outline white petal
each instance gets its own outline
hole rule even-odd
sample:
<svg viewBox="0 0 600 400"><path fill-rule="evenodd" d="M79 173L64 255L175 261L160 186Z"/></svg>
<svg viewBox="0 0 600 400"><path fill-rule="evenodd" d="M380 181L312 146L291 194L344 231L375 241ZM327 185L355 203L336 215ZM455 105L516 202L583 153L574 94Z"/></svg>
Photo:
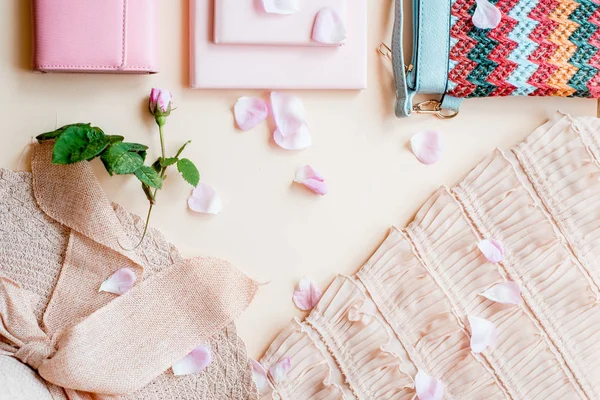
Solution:
<svg viewBox="0 0 600 400"><path fill-rule="evenodd" d="M444 390L444 384L439 380L430 376L419 369L415 377L415 389L419 400L441 400L443 396Z"/></svg>
<svg viewBox="0 0 600 400"><path fill-rule="evenodd" d="M487 0L476 0L476 8L472 18L473 23L477 28L484 29L494 29L499 25L501 21L502 15L500 11L496 6L492 4Z"/></svg>
<svg viewBox="0 0 600 400"><path fill-rule="evenodd" d="M212 355L210 350L207 346L201 345L186 356L174 364L173 364L172 368L174 375L179 376L199 373L212 363Z"/></svg>
<svg viewBox="0 0 600 400"><path fill-rule="evenodd" d="M304 124L295 132L291 134L284 136L278 128L274 133L273 138L276 144L282 148L288 150L302 150L307 148L312 145L312 137L308 128L306 124Z"/></svg>
<svg viewBox="0 0 600 400"><path fill-rule="evenodd" d="M274 365L269 369L269 373L276 384L280 383L286 380L288 374L291 369L291 361L290 357L285 357Z"/></svg>
<svg viewBox="0 0 600 400"><path fill-rule="evenodd" d="M313 280L307 277L303 277L298 284L298 285L294 292L293 296L293 300L296 306L301 310L306 311L310 310L317 304L320 299L322 295L321 291Z"/></svg>
<svg viewBox="0 0 600 400"><path fill-rule="evenodd" d="M480 250L489 262L493 263L497 263L503 261L504 249L502 243L497 240L490 238L491 239L486 239L479 242L478 246Z"/></svg>
<svg viewBox="0 0 600 400"><path fill-rule="evenodd" d="M297 172L294 181L303 185L314 192L320 195L324 195L328 193L328 187L325 181L323 176L315 170L309 165L300 168Z"/></svg>
<svg viewBox="0 0 600 400"><path fill-rule="evenodd" d="M345 23L338 13L332 7L324 7L317 14L313 28L312 39L317 42L328 44L343 44L347 37L347 31L345 25Z"/></svg>
<svg viewBox="0 0 600 400"><path fill-rule="evenodd" d="M480 353L484 351L489 347L495 346L498 337L496 327L491 321L481 318L469 316L468 318L471 326L471 348L474 353Z"/></svg>
<svg viewBox="0 0 600 400"><path fill-rule="evenodd" d="M271 390L271 388L267 377L267 373L264 368L260 363L253 359L249 359L252 369L253 375L253 379L257 387L260 396L268 394Z"/></svg>
<svg viewBox="0 0 600 400"><path fill-rule="evenodd" d="M254 97L241 97L236 103L234 107L234 113L237 125L241 130L246 131L253 128L265 120L268 116L269 109L266 101L260 98Z"/></svg>
<svg viewBox="0 0 600 400"><path fill-rule="evenodd" d="M123 268L118 270L109 278L102 283L100 287L99 292L106 292L121 295L129 291L133 286L136 280L136 275L131 269L127 268Z"/></svg>
<svg viewBox="0 0 600 400"><path fill-rule="evenodd" d="M298 97L284 93L276 92L272 92L270 97L271 101L271 107L275 124L282 136L287 136L295 133L305 124L306 118L306 114L304 106L302 102Z"/></svg>
<svg viewBox="0 0 600 400"><path fill-rule="evenodd" d="M221 212L222 208L222 200L212 187L203 183L199 183L192 193L188 200L188 205L191 210L198 213L217 214Z"/></svg>
<svg viewBox="0 0 600 400"><path fill-rule="evenodd" d="M443 153L443 137L441 133L437 131L424 131L414 135L411 139L411 144L412 150L417 159L424 164L428 165L436 163L441 157Z"/></svg>
<svg viewBox="0 0 600 400"><path fill-rule="evenodd" d="M300 9L300 0L263 0L264 10L268 13L287 15L297 13Z"/></svg>
<svg viewBox="0 0 600 400"><path fill-rule="evenodd" d="M522 304L521 289L517 283L510 281L497 284L488 289L484 293L480 294L492 301L504 304Z"/></svg>

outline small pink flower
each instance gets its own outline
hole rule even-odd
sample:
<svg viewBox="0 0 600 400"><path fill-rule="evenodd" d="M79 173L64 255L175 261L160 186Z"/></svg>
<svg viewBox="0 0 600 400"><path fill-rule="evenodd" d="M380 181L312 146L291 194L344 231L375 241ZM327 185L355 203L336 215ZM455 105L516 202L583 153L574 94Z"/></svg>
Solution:
<svg viewBox="0 0 600 400"><path fill-rule="evenodd" d="M156 117L165 117L169 115L172 110L172 96L170 92L166 90L159 89L153 88L150 95L149 106L150 112Z"/></svg>

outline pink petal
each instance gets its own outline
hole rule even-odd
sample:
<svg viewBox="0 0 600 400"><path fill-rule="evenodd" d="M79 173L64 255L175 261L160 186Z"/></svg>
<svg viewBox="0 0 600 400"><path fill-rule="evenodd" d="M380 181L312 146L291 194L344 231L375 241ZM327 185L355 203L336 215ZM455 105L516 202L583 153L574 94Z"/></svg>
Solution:
<svg viewBox="0 0 600 400"><path fill-rule="evenodd" d="M419 369L415 377L415 389L419 400L441 400L443 396L444 390L444 386L443 382L439 380L428 375Z"/></svg>
<svg viewBox="0 0 600 400"><path fill-rule="evenodd" d="M267 13L287 15L297 13L300 9L300 5L299 0L263 0L264 9Z"/></svg>
<svg viewBox="0 0 600 400"><path fill-rule="evenodd" d="M127 268L123 268L118 270L109 278L102 283L100 287L99 292L105 292L112 293L117 295L121 295L126 293L133 287L136 280L136 275L131 269Z"/></svg>
<svg viewBox="0 0 600 400"><path fill-rule="evenodd" d="M328 187L322 175L321 175L309 165L306 165L298 170L294 181L303 185L314 192L320 195L324 195L328 193Z"/></svg>
<svg viewBox="0 0 600 400"><path fill-rule="evenodd" d="M481 353L489 347L493 347L496 343L498 337L496 328L494 324L486 319L470 316L468 317L471 328L471 348L474 353Z"/></svg>
<svg viewBox="0 0 600 400"><path fill-rule="evenodd" d="M484 29L491 29L495 28L499 25L501 21L502 15L500 11L496 6L492 4L487 0L476 0L476 8L472 18L473 23L477 28Z"/></svg>
<svg viewBox="0 0 600 400"><path fill-rule="evenodd" d="M342 19L338 13L332 7L324 7L317 14L313 28L312 35L312 39L317 42L328 44L343 44L347 37L347 33L344 21Z"/></svg>
<svg viewBox="0 0 600 400"><path fill-rule="evenodd" d="M306 124L304 124L295 132L284 136L278 128L274 133L273 138L276 144L282 148L288 150L302 150L307 148L312 145L312 138L309 130Z"/></svg>
<svg viewBox="0 0 600 400"><path fill-rule="evenodd" d="M443 153L443 137L441 133L437 131L424 131L414 135L411 139L411 144L412 150L417 159L422 163L428 165L436 163L441 157Z"/></svg>
<svg viewBox="0 0 600 400"><path fill-rule="evenodd" d="M322 293L313 280L305 277L303 277L300 281L297 287L294 292L293 296L293 300L297 308L304 311L307 311L311 309L317 304L321 297Z"/></svg>
<svg viewBox="0 0 600 400"><path fill-rule="evenodd" d="M272 92L270 96L271 102L271 106L276 127L284 137L295 133L301 129L305 125L306 115L305 109L303 103L298 97L283 93L277 92Z"/></svg>
<svg viewBox="0 0 600 400"><path fill-rule="evenodd" d="M237 125L241 130L246 131L253 128L268 118L268 106L267 102L260 98L254 97L241 97L236 103L234 107L234 113Z"/></svg>
<svg viewBox="0 0 600 400"><path fill-rule="evenodd" d="M169 91L163 90L159 90L159 96L158 94L157 104L159 108L162 112L166 112L168 109L172 99L171 93Z"/></svg>
<svg viewBox="0 0 600 400"><path fill-rule="evenodd" d="M375 305L372 301L366 300L368 301L361 301L351 306L348 312L348 320L355 322L359 321L364 324L367 325L376 314L377 310Z"/></svg>
<svg viewBox="0 0 600 400"><path fill-rule="evenodd" d="M156 109L157 101L158 103L158 98L160 91L159 89L153 88L152 88L150 96L150 109L151 113L154 113Z"/></svg>
<svg viewBox="0 0 600 400"><path fill-rule="evenodd" d="M257 387L260 396L268 394L271 390L267 375L267 373L264 368L260 363L253 359L249 359L252 369L253 375L253 379Z"/></svg>
<svg viewBox="0 0 600 400"><path fill-rule="evenodd" d="M291 361L290 357L285 357L274 365L269 369L269 373L276 384L280 383L286 380L288 374L291 369Z"/></svg>
<svg viewBox="0 0 600 400"><path fill-rule="evenodd" d="M210 350L207 346L201 345L179 361L172 365L172 368L174 375L179 376L199 373L212 363L212 355Z"/></svg>
<svg viewBox="0 0 600 400"><path fill-rule="evenodd" d="M496 263L501 262L503 258L504 253L504 249L501 243L495 239L491 238L492 239L486 239L479 242L478 245L479 248L489 262Z"/></svg>
<svg viewBox="0 0 600 400"><path fill-rule="evenodd" d="M492 301L504 304L522 304L521 289L517 283L510 281L497 284L488 289L484 293L480 294Z"/></svg>
<svg viewBox="0 0 600 400"><path fill-rule="evenodd" d="M198 213L217 214L221 212L222 208L222 200L212 187L203 183L199 183L197 187L193 190L191 195L188 200L188 205L191 210Z"/></svg>

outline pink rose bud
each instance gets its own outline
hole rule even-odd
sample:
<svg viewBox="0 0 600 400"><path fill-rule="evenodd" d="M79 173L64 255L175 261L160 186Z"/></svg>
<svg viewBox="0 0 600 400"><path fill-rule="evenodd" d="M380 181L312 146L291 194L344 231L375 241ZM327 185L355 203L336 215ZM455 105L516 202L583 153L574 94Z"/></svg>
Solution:
<svg viewBox="0 0 600 400"><path fill-rule="evenodd" d="M172 110L172 96L170 92L166 90L159 89L153 88L150 95L149 106L150 112L155 116L156 120L159 125L164 125L165 120L167 116L169 116Z"/></svg>

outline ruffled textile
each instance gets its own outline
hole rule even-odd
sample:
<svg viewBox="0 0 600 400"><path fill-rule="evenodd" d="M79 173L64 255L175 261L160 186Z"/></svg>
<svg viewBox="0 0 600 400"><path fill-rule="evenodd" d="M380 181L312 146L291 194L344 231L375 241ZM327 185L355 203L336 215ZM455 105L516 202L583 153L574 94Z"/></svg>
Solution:
<svg viewBox="0 0 600 400"><path fill-rule="evenodd" d="M497 151L477 166L453 188L439 188L405 229L393 228L381 246L354 277L339 276L323 295L321 300L304 322L294 321L291 326L311 326L310 348L324 348L328 351L313 364L306 356L308 346L295 347L288 327L275 341L266 355L277 354L277 359L290 356L292 368L287 381L274 385L274 398L299 399L306 386L327 381L328 376L339 376L335 389L347 399L411 399L415 397L414 378L418 369L442 381L445 386L444 399L541 399L600 399L600 120L593 118L573 118L558 113L555 118L532 133L528 139L508 152ZM485 318L496 326L498 333L497 345L478 354L471 352L469 317ZM519 306L496 303L480 295L494 285L513 280L521 289L523 302ZM486 237L500 241L504 248L504 259L496 264L490 263L476 245ZM377 312L369 319L349 318L350 312L366 302L374 302ZM319 364L319 374L312 374L315 364ZM310 397L338 399L329 395Z"/></svg>

